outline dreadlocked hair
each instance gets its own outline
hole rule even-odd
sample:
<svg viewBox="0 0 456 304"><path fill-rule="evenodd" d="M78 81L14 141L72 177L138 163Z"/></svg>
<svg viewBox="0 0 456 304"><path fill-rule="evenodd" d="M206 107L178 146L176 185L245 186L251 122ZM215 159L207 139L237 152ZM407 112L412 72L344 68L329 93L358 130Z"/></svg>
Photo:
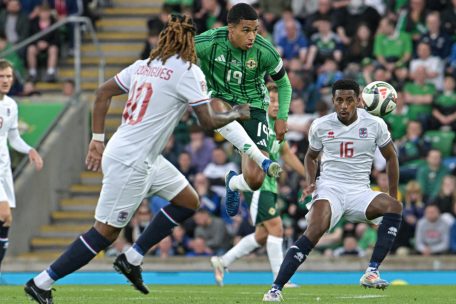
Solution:
<svg viewBox="0 0 456 304"><path fill-rule="evenodd" d="M153 60L159 58L164 65L167 59L174 55L176 55L186 61L190 62L189 70L192 63L196 65L197 59L194 43L195 27L191 18L187 16L173 14L168 17L168 22L165 28L160 32L158 44L150 53L148 64Z"/></svg>

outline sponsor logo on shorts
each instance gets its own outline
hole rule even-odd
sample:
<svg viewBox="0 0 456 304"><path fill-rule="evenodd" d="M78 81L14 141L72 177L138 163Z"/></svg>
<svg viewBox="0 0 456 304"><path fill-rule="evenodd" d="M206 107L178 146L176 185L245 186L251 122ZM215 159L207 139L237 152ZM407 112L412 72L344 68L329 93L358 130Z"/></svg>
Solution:
<svg viewBox="0 0 456 304"><path fill-rule="evenodd" d="M270 209L269 207L268 213L271 215L275 215L276 213L276 209L272 207Z"/></svg>
<svg viewBox="0 0 456 304"><path fill-rule="evenodd" d="M126 222L128 218L128 214L130 214L126 211L122 211L120 212L119 213L117 219L118 222Z"/></svg>

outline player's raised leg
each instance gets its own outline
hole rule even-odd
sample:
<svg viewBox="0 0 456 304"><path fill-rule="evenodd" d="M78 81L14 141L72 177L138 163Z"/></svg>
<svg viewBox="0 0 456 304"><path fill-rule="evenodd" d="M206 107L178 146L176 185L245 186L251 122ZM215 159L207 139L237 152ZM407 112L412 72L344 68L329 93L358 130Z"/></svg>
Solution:
<svg viewBox="0 0 456 304"><path fill-rule="evenodd" d="M306 259L308 255L324 233L330 228L331 216L332 213L330 204L328 200L317 200L312 206L308 218L308 227L302 236L296 241L294 245L289 248L282 263L278 274L270 290L265 295L264 293L263 301L270 302L278 302L282 301L282 296L281 291L286 283L290 280L298 268Z"/></svg>
<svg viewBox="0 0 456 304"><path fill-rule="evenodd" d="M170 204L161 209L138 239L129 250L119 256L114 262L115 269L125 275L130 282L134 285L134 287L143 293L148 293L148 289L143 283L140 265L142 264L144 256L149 250L153 246L158 243L167 236L171 234L173 228L192 216L199 205L199 199L195 190L188 183L182 175L180 175L182 179L181 183L185 181L184 188L180 187L178 194L169 197ZM170 176L180 177L173 172ZM165 197L167 195L160 195ZM161 169L159 172L163 172Z"/></svg>
<svg viewBox="0 0 456 304"><path fill-rule="evenodd" d="M368 266L365 273L360 280L360 284L365 287L370 288L385 289L390 283L380 278L380 274L378 268L390 250L393 244L400 227L402 216L402 204L390 196L382 193L375 197L366 210L366 217L369 219L374 219L383 215L383 218L377 232L377 240Z"/></svg>

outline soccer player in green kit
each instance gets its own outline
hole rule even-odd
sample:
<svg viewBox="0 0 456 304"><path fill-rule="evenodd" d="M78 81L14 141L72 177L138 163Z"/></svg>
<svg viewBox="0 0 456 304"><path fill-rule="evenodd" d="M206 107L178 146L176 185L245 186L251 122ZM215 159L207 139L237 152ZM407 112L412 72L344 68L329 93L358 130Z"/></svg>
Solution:
<svg viewBox="0 0 456 304"><path fill-rule="evenodd" d="M228 26L210 30L203 33L195 38L195 46L201 69L205 74L212 97L217 97L232 105L249 103L251 108L251 119L243 122L232 122L217 131L243 153L242 160L242 175L232 171L228 172L225 179L227 192L226 201L227 213L231 216L238 214L239 204L239 191L255 191L261 187L266 173L270 176L278 176L282 170L278 164L268 159L269 151L267 146L268 138L268 124L266 116L266 112L269 102L269 95L263 78L268 73L277 85L279 97L279 112L274 126L274 130L279 141L283 141L287 128L287 121L291 95L291 86L279 54L272 45L257 33L259 25L257 12L249 5L244 3L240 3L231 7L227 18ZM225 104L213 104L213 107L225 107Z"/></svg>
<svg viewBox="0 0 456 304"><path fill-rule="evenodd" d="M253 223L256 227L255 232L242 238L236 245L221 257L215 256L211 257L211 263L214 269L215 279L219 286L223 286L223 281L225 269L229 267L234 261L250 253L258 247L266 245L267 254L275 280L283 260L283 227L281 218L276 206L278 187L276 178L267 176L260 189L252 193L245 193L246 199L250 206L250 215ZM291 150L286 141L279 142L276 138L273 128L278 112L278 93L277 86L270 82L267 86L270 96L270 103L268 109L269 132L268 143L270 159L276 161L281 157L285 163L303 177L305 173L303 164L295 154Z"/></svg>

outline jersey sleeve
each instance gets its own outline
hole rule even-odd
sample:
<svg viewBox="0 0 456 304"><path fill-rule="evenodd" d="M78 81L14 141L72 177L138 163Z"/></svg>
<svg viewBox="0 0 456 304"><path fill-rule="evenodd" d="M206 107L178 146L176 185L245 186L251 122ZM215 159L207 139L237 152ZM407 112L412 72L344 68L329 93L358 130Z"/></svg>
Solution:
<svg viewBox="0 0 456 304"><path fill-rule="evenodd" d="M316 120L311 125L309 132L308 141L309 139L309 148L315 151L321 151L323 148L322 142L320 137L318 136Z"/></svg>
<svg viewBox="0 0 456 304"><path fill-rule="evenodd" d="M378 119L379 123L377 135L376 139L376 143L379 148L385 147L390 141L391 143L391 136L386 124L383 119Z"/></svg>
<svg viewBox="0 0 456 304"><path fill-rule="evenodd" d="M182 76L177 85L176 89L179 95L185 100L192 106L197 106L211 101L207 92L207 85L205 77L203 73L200 68L196 65L192 64L192 67L184 72Z"/></svg>
<svg viewBox="0 0 456 304"><path fill-rule="evenodd" d="M278 52L271 43L270 43L264 39L261 40L261 45L263 49L263 53L264 57L261 59L265 61L261 63L265 66L265 68L266 72L270 75L272 76L280 72L283 67L283 62Z"/></svg>
<svg viewBox="0 0 456 304"><path fill-rule="evenodd" d="M120 88L126 93L130 92L129 91L130 86L133 73L139 61L136 61L136 62L125 68L120 72L114 76L114 79L119 87Z"/></svg>
<svg viewBox="0 0 456 304"><path fill-rule="evenodd" d="M209 52L211 48L210 47L212 43L212 31L207 31L195 37L195 48L197 56L200 59L207 57Z"/></svg>

